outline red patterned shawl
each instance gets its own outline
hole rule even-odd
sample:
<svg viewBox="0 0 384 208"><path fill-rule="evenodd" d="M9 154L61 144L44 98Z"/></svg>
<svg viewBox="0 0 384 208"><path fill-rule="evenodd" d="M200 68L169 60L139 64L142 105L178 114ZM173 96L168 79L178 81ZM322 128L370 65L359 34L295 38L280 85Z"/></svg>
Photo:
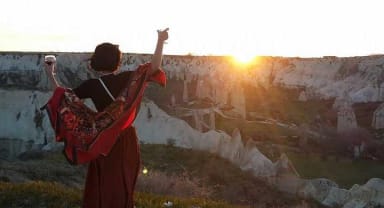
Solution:
<svg viewBox="0 0 384 208"><path fill-rule="evenodd" d="M137 70L133 73L133 77L127 85L122 91L117 99L110 104L103 112L95 112L90 109L75 95L71 89L59 87L55 90L52 96L44 107L47 111L58 142L64 142L65 146L63 152L67 159L72 164L82 164L96 158L100 155L107 156L115 143L120 133L132 124L135 119L137 109L140 104L145 89L149 81L153 81L165 87L166 82L166 74L161 70L150 76L148 74L151 65L148 63L139 66Z"/></svg>

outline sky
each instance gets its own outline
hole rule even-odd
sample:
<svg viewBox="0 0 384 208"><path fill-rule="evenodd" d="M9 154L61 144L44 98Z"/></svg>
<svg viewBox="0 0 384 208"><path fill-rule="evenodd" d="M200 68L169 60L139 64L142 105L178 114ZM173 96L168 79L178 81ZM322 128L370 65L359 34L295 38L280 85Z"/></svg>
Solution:
<svg viewBox="0 0 384 208"><path fill-rule="evenodd" d="M97 44L104 42L111 42L119 45L122 51L128 53L153 53L157 37L157 29L169 28L169 39L164 48L164 55L216 55L310 57L333 56L345 57L350 56L361 56L384 53L384 3L380 0L192 0L51 0L2 0L0 16L0 51L83 52L92 52Z"/></svg>

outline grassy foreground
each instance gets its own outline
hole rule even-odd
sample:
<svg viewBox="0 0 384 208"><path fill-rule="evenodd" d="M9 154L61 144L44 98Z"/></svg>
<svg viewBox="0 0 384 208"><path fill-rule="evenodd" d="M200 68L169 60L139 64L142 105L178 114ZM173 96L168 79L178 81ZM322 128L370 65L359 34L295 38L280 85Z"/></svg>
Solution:
<svg viewBox="0 0 384 208"><path fill-rule="evenodd" d="M4 182L0 182L0 207L16 208L17 207L27 207L31 208L38 207L67 208L75 208L81 206L81 197L82 193L81 190L73 188L69 188L57 183L51 182L36 181L20 184L15 184ZM165 207L164 203L168 201L172 202L174 208L191 207L221 208L234 207L241 208L241 206L236 206L221 202L203 199L191 198L180 198L169 196L163 196L147 193L135 192L136 206L138 208L144 208L148 207L151 208L158 208Z"/></svg>
<svg viewBox="0 0 384 208"><path fill-rule="evenodd" d="M172 208L182 207L191 208L232 207L236 208L245 207L311 207L315 208L322 207L314 201L301 199L282 193L270 186L263 180L255 178L251 173L243 171L233 164L226 160L208 152L179 148L169 145L141 144L142 167L147 169L148 173L139 175L135 196L136 208L147 208L167 207L163 204L168 201L173 203ZM12 208L21 207L61 207L65 208L80 207L82 198L82 190L86 173L86 166L70 166L60 152L40 153L28 153L13 161L0 161L0 189L0 207L8 207Z"/></svg>

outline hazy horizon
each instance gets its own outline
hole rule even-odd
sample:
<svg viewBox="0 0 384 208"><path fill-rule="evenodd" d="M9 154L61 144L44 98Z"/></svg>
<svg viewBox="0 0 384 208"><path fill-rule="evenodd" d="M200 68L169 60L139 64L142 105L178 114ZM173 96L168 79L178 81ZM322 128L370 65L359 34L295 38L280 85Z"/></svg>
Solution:
<svg viewBox="0 0 384 208"><path fill-rule="evenodd" d="M384 53L384 31L380 25L384 15L381 10L382 3L378 0L365 1L359 0L344 1L316 0L306 2L299 0L262 0L258 1L244 0L225 0L218 2L198 0L192 1L175 2L170 0L158 1L151 0L141 1L133 1L111 0L107 3L98 0L94 1L88 0L81 1L69 0L65 2L54 2L46 0L6 0L3 4L3 11L0 15L0 51L19 52L92 52L97 44L104 42L111 42L119 45L123 53L153 54L157 34L155 30L169 27L170 38L164 49L164 55L228 56L226 55L243 56L317 57L329 56L346 57L375 55Z"/></svg>

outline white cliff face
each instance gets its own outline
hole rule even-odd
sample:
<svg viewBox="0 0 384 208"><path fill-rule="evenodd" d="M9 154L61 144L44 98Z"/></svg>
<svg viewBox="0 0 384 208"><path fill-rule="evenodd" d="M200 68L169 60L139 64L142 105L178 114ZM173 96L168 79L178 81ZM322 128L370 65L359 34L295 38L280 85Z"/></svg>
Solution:
<svg viewBox="0 0 384 208"><path fill-rule="evenodd" d="M321 202L325 205L335 207L341 207L339 206L348 207L366 207L369 205L373 207L380 207L384 206L384 180L376 178L371 178L366 184L362 185L355 185L348 190L347 189L343 189L336 187L331 187L327 195Z"/></svg>
<svg viewBox="0 0 384 208"><path fill-rule="evenodd" d="M328 207L348 207L352 208L359 207L384 207L384 179L374 178L368 180L366 184L360 185L356 184L349 189L339 188L337 184L330 180L324 178L312 179L289 178L289 183L291 184L288 191L293 194L297 194L302 197L314 199L324 205ZM287 181L281 181L281 183L287 183ZM276 186L279 188L281 186Z"/></svg>
<svg viewBox="0 0 384 208"><path fill-rule="evenodd" d="M42 107L51 95L51 93L47 92L28 90L20 90L10 89L8 90L0 89L0 113L1 117L0 122L0 130L1 134L0 139L0 150L3 154L0 157L5 158L15 157L20 153L24 151L36 148L40 148L47 143L53 143L54 135L47 116L44 112L40 111L40 107Z"/></svg>
<svg viewBox="0 0 384 208"><path fill-rule="evenodd" d="M41 108L52 94L48 92L18 90L0 90L1 103L0 104L0 112L1 116L0 123L0 132L2 132L1 138L5 138L18 139L26 141L32 140L40 144L44 143L44 139L53 138L53 132L48 121L47 115L39 109ZM10 102L3 102L8 101Z"/></svg>
<svg viewBox="0 0 384 208"><path fill-rule="evenodd" d="M384 63L383 57L356 57L352 58L335 58L313 59L294 59L286 61L282 64L277 64L273 69L275 74L274 84L282 84L290 87L301 86L315 89L319 94L320 98L332 98L340 96L347 92L353 99L354 103L359 102L382 101L383 99L379 92L379 87L383 82L383 70L382 66Z"/></svg>
<svg viewBox="0 0 384 208"><path fill-rule="evenodd" d="M177 57L165 57L164 69L169 73L171 77L178 76L181 80L184 73L196 75L200 76L199 80L202 80L201 86L205 86L209 85L210 89L203 87L203 89L198 89L198 98L207 94L212 95L214 100L221 101L226 99L221 92L225 91L229 92L236 80L243 80L255 84L259 84L268 87L270 84L281 85L289 87L305 87L314 91L317 97L311 96L312 99L326 99L339 97L347 93L352 99L353 103L360 102L367 102L382 101L384 98L384 74L383 70L384 62L384 58L380 56L375 56L371 57L362 57L340 58L335 57L319 58L310 58L306 59L300 58L262 58L256 63L250 66L243 73L239 70L234 70L235 66L225 57L189 57L182 60ZM206 80L210 80L208 84Z"/></svg>
<svg viewBox="0 0 384 208"><path fill-rule="evenodd" d="M276 77L275 82L283 83L289 86L302 86L313 87L317 89L320 89L326 86L334 80L339 68L341 67L342 61L328 61L320 59L299 59L290 61L289 65L275 70L276 70Z"/></svg>
<svg viewBox="0 0 384 208"><path fill-rule="evenodd" d="M380 56L366 57L340 58L313 58L309 59L289 58L265 58L257 63L248 67L246 74L238 76L240 70L234 70L237 66L233 65L229 59L225 57L211 57L165 56L163 60L163 67L170 78L175 77L181 80L185 80L190 81L193 76L200 76L212 81L211 87L221 92L226 83L232 83L232 81L241 79L263 84L268 83L279 84L292 87L302 86L315 89L320 93L320 98L336 97L346 92L352 97L354 102L381 101L383 92L379 92L384 83L384 57ZM13 53L11 54L0 54L0 67L1 79L8 82L1 82L0 87L11 86L22 86L26 83L16 82L16 78L28 80L32 83L33 78L31 74L42 72L42 61L44 54L33 54ZM91 55L88 53L57 53L58 72L62 82L72 85L91 76L90 72L86 70L87 66L87 60ZM150 55L130 54L125 54L122 63L122 70L128 70L133 69L138 65L150 60ZM21 74L28 76L17 76Z"/></svg>
<svg viewBox="0 0 384 208"><path fill-rule="evenodd" d="M167 144L171 140L179 147L208 151L220 155L220 156L229 160L244 170L251 170L255 176L272 176L276 174L275 165L267 158L254 146L248 145L250 146L245 147L242 141L241 136L238 130L235 130L232 136L220 131L216 131L212 130L205 133L202 133L192 128L184 121L170 116L157 107L153 102L144 102L141 107L141 109L134 123L141 141L149 143Z"/></svg>
<svg viewBox="0 0 384 208"><path fill-rule="evenodd" d="M41 68L39 66L43 63L42 54L18 54L15 53L11 54L2 54L0 57L1 60L0 65L0 71L32 71L30 70L35 71L40 69Z"/></svg>

